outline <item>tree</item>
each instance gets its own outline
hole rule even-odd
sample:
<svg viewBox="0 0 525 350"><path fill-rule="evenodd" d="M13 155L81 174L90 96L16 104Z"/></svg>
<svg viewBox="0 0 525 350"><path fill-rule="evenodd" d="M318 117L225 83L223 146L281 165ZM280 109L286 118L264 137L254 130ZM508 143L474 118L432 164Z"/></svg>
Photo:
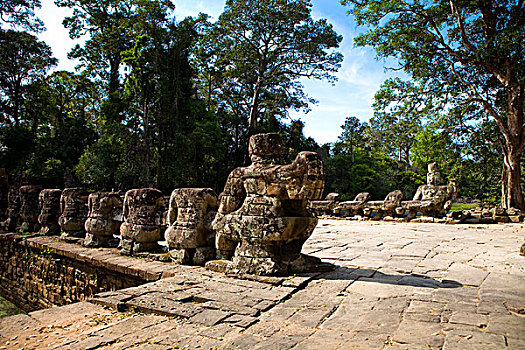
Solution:
<svg viewBox="0 0 525 350"><path fill-rule="evenodd" d="M77 39L85 35L89 36L82 47L77 44L69 54L70 58L80 59L80 67L85 69L88 74L105 82L108 94L110 95L116 92L121 88L120 71L122 60L122 52L131 48L133 44L132 20L136 14L136 8L140 0L111 0L107 1L85 0L56 0L55 4L60 7L67 7L73 9L73 14L63 20L63 25L69 30L69 34L72 39Z"/></svg>
<svg viewBox="0 0 525 350"><path fill-rule="evenodd" d="M341 0L342 4L351 6L349 12L355 16L358 25L369 26L370 30L354 39L358 46L373 45L379 58L394 57L399 61L399 69L404 69L428 94L433 94L446 103L441 107L464 105L476 106L496 122L502 137L501 148L503 155L502 188L502 204L504 208L517 207L525 210L525 203L520 185L521 177L520 160L525 145L524 116L523 111L525 96L525 67L523 39L525 35L525 17L522 0L512 1L482 1L476 2L460 0L438 1L431 2L419 1Z"/></svg>
<svg viewBox="0 0 525 350"><path fill-rule="evenodd" d="M38 41L36 37L27 33L0 29L0 124L4 125L19 125L23 117L22 112L25 87L32 82L37 80L43 77L48 69L56 64L56 59L52 57L52 52L50 47L43 42Z"/></svg>
<svg viewBox="0 0 525 350"><path fill-rule="evenodd" d="M410 82L405 82L399 79L389 79L382 84L379 90L375 95L373 104L374 114L370 121L370 127L378 131L378 142L377 147L382 148L390 157L395 158L400 162L403 162L406 170L410 167L410 151L413 144L415 135L420 131L423 119L431 119L435 113L435 109L419 88Z"/></svg>
<svg viewBox="0 0 525 350"><path fill-rule="evenodd" d="M285 113L288 108L307 108L309 102L314 102L307 97L299 80L302 77L327 80L333 82L335 78L334 74L339 68L343 55L332 50L338 47L342 39L324 19L314 21L311 16L311 5L309 0L227 0L225 9L204 40L212 41L213 49L209 57L216 57L215 66L224 68L222 78L226 84L227 94L236 98L236 108L242 108L252 128L257 126L261 113L272 116Z"/></svg>
<svg viewBox="0 0 525 350"><path fill-rule="evenodd" d="M352 164L354 160L354 148L358 146L363 142L364 136L364 131L367 126L362 124L357 117L352 116L346 118L343 126L340 127L344 130L340 136L339 135L339 140L349 152Z"/></svg>
<svg viewBox="0 0 525 350"><path fill-rule="evenodd" d="M14 27L18 27L35 32L39 32L45 29L42 21L37 18L34 11L41 8L40 0L3 0L0 3L0 20Z"/></svg>

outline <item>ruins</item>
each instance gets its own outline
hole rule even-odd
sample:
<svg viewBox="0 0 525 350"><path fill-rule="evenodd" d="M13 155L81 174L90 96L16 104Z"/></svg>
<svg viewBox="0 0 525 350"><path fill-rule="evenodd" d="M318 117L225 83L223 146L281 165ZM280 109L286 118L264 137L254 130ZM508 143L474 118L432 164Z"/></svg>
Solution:
<svg viewBox="0 0 525 350"><path fill-rule="evenodd" d="M40 213L39 206L39 195L42 190L42 187L37 185L27 185L23 186L19 189L20 203L20 215L21 223L18 229L23 232L35 232L40 229L38 221L38 217Z"/></svg>
<svg viewBox="0 0 525 350"><path fill-rule="evenodd" d="M84 225L86 233L84 245L88 247L102 247L115 246L119 243L113 236L119 234L122 220L122 201L118 193L110 192L96 192L90 194L88 198L88 216Z"/></svg>
<svg viewBox="0 0 525 350"><path fill-rule="evenodd" d="M340 212L343 210L345 211L345 215L348 216L351 214L356 215L364 215L363 211L366 204L371 198L370 193L366 192L361 192L355 197L353 201L347 201L339 203L337 207L337 211Z"/></svg>
<svg viewBox="0 0 525 350"><path fill-rule="evenodd" d="M223 192L220 196L219 210L212 226L216 231L216 246L219 258L230 260L225 269L232 272L262 275L283 274L307 269L319 261L301 254L301 248L319 221L306 207L307 201L321 198L324 185L324 174L323 163L316 152L300 152L293 163L282 166L282 141L277 133L256 134L249 139L249 153L252 164L247 167L241 167L232 171L228 178ZM214 264L207 264L211 269Z"/></svg>
<svg viewBox="0 0 525 350"><path fill-rule="evenodd" d="M215 235L211 227L211 224L216 214L218 206L218 200L215 191L209 188L181 188L173 190L170 197L167 222L169 226L164 234L169 247L170 257L175 263L185 264L204 265L206 262L215 258Z"/></svg>
<svg viewBox="0 0 525 350"><path fill-rule="evenodd" d="M458 187L456 179L450 179L448 185L440 185L441 180L441 176L436 162L428 165L427 181L426 185L419 186L412 200L403 201L403 193L398 190L390 192L383 201L370 201L370 194L366 192L359 193L353 201L338 202L337 200L312 201L309 206L319 214L325 214L342 215L348 217L353 215L359 217L378 219L386 218L391 219L409 221L415 218L419 212L425 216L439 218L444 217L451 207L452 201L456 199L458 194Z"/></svg>
<svg viewBox="0 0 525 350"><path fill-rule="evenodd" d="M62 190L58 189L45 189L40 192L39 197L39 201L40 213L38 217L38 222L40 225L40 229L39 233L43 235L54 235L60 233L60 227L58 223L58 219L61 213L60 208L60 201Z"/></svg>
<svg viewBox="0 0 525 350"><path fill-rule="evenodd" d="M89 192L86 188L67 188L62 191L60 202L61 214L58 221L62 232L62 238L73 237L83 238L85 233L84 224L87 217L88 210L87 203Z"/></svg>
<svg viewBox="0 0 525 350"><path fill-rule="evenodd" d="M5 214L6 219L0 224L1 229L4 231L13 231L19 226L20 222L20 206L21 206L19 190L20 188L28 183L27 178L25 172L20 172L14 179L13 184L9 188L7 196L7 208Z"/></svg>
<svg viewBox="0 0 525 350"><path fill-rule="evenodd" d="M365 216L370 217L375 210L377 213L376 219L380 219L386 216L394 217L395 213L395 210L399 205L403 197L402 191L396 190L391 192L387 195L383 201L370 201L365 204L363 211Z"/></svg>
<svg viewBox="0 0 525 350"><path fill-rule="evenodd" d="M132 255L139 252L155 251L160 249L158 242L161 238L164 226L162 222L165 205L165 201L161 191L153 188L143 188L141 189L133 189L126 192L123 205L123 222L120 228L121 239L119 247L123 255Z"/></svg>

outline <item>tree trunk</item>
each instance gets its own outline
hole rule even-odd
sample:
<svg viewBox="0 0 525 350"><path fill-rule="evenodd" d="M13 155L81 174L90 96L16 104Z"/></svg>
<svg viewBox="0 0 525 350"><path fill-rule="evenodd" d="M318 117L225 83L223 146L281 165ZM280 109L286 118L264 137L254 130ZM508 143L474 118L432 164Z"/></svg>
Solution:
<svg viewBox="0 0 525 350"><path fill-rule="evenodd" d="M525 210L525 203L521 187L521 169L520 165L521 157L525 144L524 117L523 108L524 100L523 87L516 83L510 85L508 92L507 119L507 130L504 130L505 142L503 146L503 154L504 158L502 176L502 199L501 204L504 209L515 208Z"/></svg>
<svg viewBox="0 0 525 350"><path fill-rule="evenodd" d="M257 80L257 82L255 86L250 109L249 122L249 128L255 128L257 125L258 111L259 99L262 80L260 75Z"/></svg>
<svg viewBox="0 0 525 350"><path fill-rule="evenodd" d="M511 150L504 153L504 158L502 176L502 199L501 206L506 209L513 208L518 208L525 211L525 203L521 187L521 169L520 164L522 149L511 149Z"/></svg>

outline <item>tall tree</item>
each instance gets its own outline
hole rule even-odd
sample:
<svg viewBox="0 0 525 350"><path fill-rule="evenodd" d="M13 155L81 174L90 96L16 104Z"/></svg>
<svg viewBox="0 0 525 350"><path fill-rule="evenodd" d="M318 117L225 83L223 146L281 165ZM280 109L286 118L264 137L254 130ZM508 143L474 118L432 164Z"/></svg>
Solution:
<svg viewBox="0 0 525 350"><path fill-rule="evenodd" d="M72 39L77 39L83 36L88 37L83 46L77 44L69 54L69 56L80 60L80 67L85 69L90 75L102 80L106 85L108 94L116 93L121 87L120 72L122 61L122 53L133 46L132 20L135 15L138 1L130 0L110 0L106 1L86 0L55 0L55 4L60 7L65 7L73 9L72 15L64 19L63 24L69 30L69 34Z"/></svg>
<svg viewBox="0 0 525 350"><path fill-rule="evenodd" d="M38 41L36 37L27 33L0 29L0 124L7 125L19 125L23 117L22 112L25 87L32 82L43 77L48 69L56 64L56 59L52 57L52 52L50 47L43 42Z"/></svg>
<svg viewBox="0 0 525 350"><path fill-rule="evenodd" d="M379 91L375 94L373 106L374 116L370 120L370 124L371 128L378 132L378 142L377 147L382 148L391 157L403 163L407 171L410 164L410 151L413 144L415 135L420 131L423 119L429 119L433 118L436 112L434 106L429 102L427 97L421 89L410 82L406 82L396 78L385 81L381 86Z"/></svg>
<svg viewBox="0 0 525 350"><path fill-rule="evenodd" d="M0 21L16 28L16 27L35 32L39 32L45 29L43 23L35 14L35 10L41 8L40 0L2 0L0 3Z"/></svg>
<svg viewBox="0 0 525 350"><path fill-rule="evenodd" d="M302 77L335 81L334 73L339 69L343 56L332 50L338 47L342 39L324 19L314 21L311 16L311 4L309 0L227 0L225 9L204 40L212 40L214 48L213 54L218 66L224 67L223 79L229 95L234 96L248 119L250 127L256 127L262 113L272 116L285 113L288 108L307 108L309 102L314 102L304 93L303 86L298 79Z"/></svg>
<svg viewBox="0 0 525 350"><path fill-rule="evenodd" d="M396 57L401 67L426 90L440 96L447 95L449 104L457 105L462 104L473 105L481 109L496 122L502 137L501 148L503 155L502 188L502 206L506 208L517 207L525 210L525 203L520 185L521 177L520 161L525 145L524 105L525 97L525 47L523 43L525 36L525 14L522 0L471 1L461 0L433 1L419 1L341 0L342 4L351 6L349 12L355 16L358 25L368 26L370 30L354 39L358 46L374 46L379 57Z"/></svg>

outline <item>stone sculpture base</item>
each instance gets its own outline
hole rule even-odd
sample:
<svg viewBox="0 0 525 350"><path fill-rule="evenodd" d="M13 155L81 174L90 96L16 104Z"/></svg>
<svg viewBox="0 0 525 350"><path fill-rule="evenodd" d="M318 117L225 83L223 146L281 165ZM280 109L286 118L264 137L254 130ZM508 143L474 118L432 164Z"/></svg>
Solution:
<svg viewBox="0 0 525 350"><path fill-rule="evenodd" d="M113 233L118 233L121 223L116 221L111 222L111 221L102 220L95 218L87 218L85 225L86 230L84 246L89 247L114 247L118 246L118 239L113 236Z"/></svg>
<svg viewBox="0 0 525 350"><path fill-rule="evenodd" d="M317 225L318 219L313 217L280 217L250 216L226 215L223 219L224 228L221 234L222 242L218 240L218 257L232 260L228 263L218 264L229 273L242 273L260 275L277 275L304 272L319 268L322 260L304 255L300 253L302 246ZM243 233L243 239L236 245L228 245L228 240L237 241L236 236ZM212 269L215 264L205 265Z"/></svg>
<svg viewBox="0 0 525 350"><path fill-rule="evenodd" d="M121 224L120 230L122 237L118 248L121 249L121 254L126 255L133 255L134 253L145 252L159 252L162 250L158 242L161 238L161 228L157 225L148 225L132 224L125 222Z"/></svg>
<svg viewBox="0 0 525 350"><path fill-rule="evenodd" d="M86 233L84 241L83 246L90 248L107 247L111 248L115 248L119 246L119 241L121 241L117 238L112 236L96 235L90 233Z"/></svg>
<svg viewBox="0 0 525 350"><path fill-rule="evenodd" d="M335 265L323 262L319 258L307 255L301 253L296 259L288 261L283 261L279 264L281 268L280 272L275 272L269 273L269 271L274 271L275 261L263 258L250 260L243 258L235 258L233 260L213 260L206 262L205 266L208 270L216 272L225 273L229 275L242 275L246 274L263 276L268 275L286 276L292 274L334 271ZM247 268L252 266L252 269Z"/></svg>

